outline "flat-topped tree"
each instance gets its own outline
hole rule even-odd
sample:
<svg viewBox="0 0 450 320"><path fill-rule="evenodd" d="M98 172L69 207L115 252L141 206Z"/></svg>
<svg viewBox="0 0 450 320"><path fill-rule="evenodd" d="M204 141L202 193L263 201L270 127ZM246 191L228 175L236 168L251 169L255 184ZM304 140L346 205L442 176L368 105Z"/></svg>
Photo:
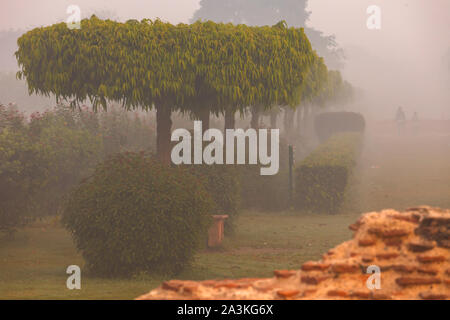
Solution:
<svg viewBox="0 0 450 320"><path fill-rule="evenodd" d="M191 25L182 24L176 25L159 21L144 20L140 22L133 20L123 23L99 19L94 16L82 21L80 30L71 30L63 23L32 30L19 38L16 56L21 69L17 75L26 78L30 93L55 94L58 99L68 100L74 106L88 99L93 103L93 108L107 107L107 101L118 101L127 109L141 108L147 111L155 106L157 115L157 152L162 161L170 163L171 112L175 110L187 111L196 114L223 113L226 109L241 110L246 106L254 104L274 105L280 103L295 105L299 97L299 89L313 59L311 46L302 29L287 28L284 23L271 27L249 27L244 25L218 24L211 22L197 22Z"/></svg>
<svg viewBox="0 0 450 320"><path fill-rule="evenodd" d="M250 27L245 25L217 24L210 21L206 22L198 21L192 25L192 31L202 29L206 45L199 47L202 52L199 59L196 88L196 93L188 109L197 118L203 120L205 130L208 126L210 113L217 115L225 114L226 128L232 128L234 124L234 114L237 110L242 113L248 105L257 105L268 108L276 104L284 104L295 105L299 99L299 89L312 61L313 53L311 46L302 29L288 28L285 23L281 22L274 26Z"/></svg>

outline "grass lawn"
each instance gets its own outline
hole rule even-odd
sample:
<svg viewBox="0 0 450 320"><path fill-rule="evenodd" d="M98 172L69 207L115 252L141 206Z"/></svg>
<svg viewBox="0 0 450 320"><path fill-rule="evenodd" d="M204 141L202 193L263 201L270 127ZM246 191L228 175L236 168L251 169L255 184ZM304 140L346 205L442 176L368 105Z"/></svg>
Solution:
<svg viewBox="0 0 450 320"><path fill-rule="evenodd" d="M328 249L351 237L347 226L355 221L360 213L387 208L403 209L407 207L425 204L450 208L450 133L442 134L424 132L420 135L400 137L374 126L367 134L362 155L348 189L346 201L340 213L335 215L317 215L311 214L243 212L237 222L237 229L234 237L226 237L222 248L214 251L203 251L197 254L191 266L176 278L197 280L221 278L264 277L271 276L273 270L297 268L305 261L319 258ZM77 252L69 234L55 222L47 221L34 224L18 232L10 239L0 239L0 299L131 299L149 291L160 284L167 277L159 276L140 275L130 279L105 279L89 276L83 269L83 259ZM82 289L69 291L66 287L66 268L70 265L79 265L82 269Z"/></svg>
<svg viewBox="0 0 450 320"><path fill-rule="evenodd" d="M312 259L319 259L326 250L349 238L351 234L347 226L355 220L356 215L305 215L297 216L289 213L265 214L254 212L244 212L239 219L235 237L227 238L221 249L204 251L197 254L191 267L186 270L176 278L200 280L204 279L246 277L264 277L271 276L274 269L291 268L298 268L302 262ZM91 277L83 272L83 258L77 253L70 236L60 225L50 222L39 222L18 232L11 239L0 239L0 299L131 299L149 291L165 280L165 276L140 275L130 279L106 279ZM66 268L74 263L82 268L81 290L67 290L66 285Z"/></svg>

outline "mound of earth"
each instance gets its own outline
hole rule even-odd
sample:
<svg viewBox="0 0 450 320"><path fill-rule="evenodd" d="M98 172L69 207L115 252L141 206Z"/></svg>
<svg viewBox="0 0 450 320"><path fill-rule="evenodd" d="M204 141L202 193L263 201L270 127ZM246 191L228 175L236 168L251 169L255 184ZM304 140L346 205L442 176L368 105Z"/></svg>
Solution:
<svg viewBox="0 0 450 320"><path fill-rule="evenodd" d="M303 264L300 270L275 270L273 278L249 278L234 280L221 280L189 281L173 280L165 282L159 287L137 298L141 300L150 299L279 299L450 299L450 211L426 206L408 209L403 212L388 210L363 214L350 228L354 233L353 239L343 243L325 253L320 261L310 261ZM371 273L370 265L379 267L380 285L377 290L376 275Z"/></svg>

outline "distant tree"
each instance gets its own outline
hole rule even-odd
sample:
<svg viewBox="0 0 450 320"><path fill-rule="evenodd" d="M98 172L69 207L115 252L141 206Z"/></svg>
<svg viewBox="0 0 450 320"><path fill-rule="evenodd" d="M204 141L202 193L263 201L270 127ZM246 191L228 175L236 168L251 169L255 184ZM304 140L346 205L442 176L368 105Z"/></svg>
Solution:
<svg viewBox="0 0 450 320"><path fill-rule="evenodd" d="M289 26L298 27L303 27L313 47L320 56L324 57L327 66L332 69L338 69L342 66L344 58L343 50L337 44L334 35L330 36L325 36L322 32L305 26L308 20L311 12L307 11L308 0L200 0L200 7L194 14L192 21L201 20L211 20L217 22L231 22L236 24L259 25L271 25L275 24L279 21L284 20Z"/></svg>

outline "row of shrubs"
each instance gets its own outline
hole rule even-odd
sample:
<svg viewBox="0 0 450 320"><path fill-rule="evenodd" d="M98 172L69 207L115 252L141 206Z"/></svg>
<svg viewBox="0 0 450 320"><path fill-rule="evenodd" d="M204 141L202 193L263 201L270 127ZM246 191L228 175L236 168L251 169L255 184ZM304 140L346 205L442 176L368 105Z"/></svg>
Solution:
<svg viewBox="0 0 450 320"><path fill-rule="evenodd" d="M280 169L278 174L273 176L260 176L259 169L254 166L243 166L239 172L241 186L242 208L269 211L280 211L289 209L290 205L289 193L288 148L286 141L280 139ZM328 176L325 169L314 169L314 175L306 174L309 169L303 168L310 165L313 160L326 149L335 148L337 152L347 153L345 147L340 139L346 140L353 138L337 138L327 142L317 150L301 164L297 170L297 195L294 199L296 208L320 212L336 212L342 199L336 191L334 196L329 195L323 195L327 187L323 188L317 185L309 186L310 182L327 184L335 179ZM315 131L319 141L323 144L333 136L346 132L353 132L357 134L347 137L356 137L365 131L365 119L361 114L353 112L326 112L316 116L314 123ZM301 150L296 152L304 151L304 146L300 146ZM331 200L324 202L324 197ZM347 157L353 158L351 152ZM324 165L324 158L320 164ZM331 162L328 166L335 166ZM307 194L300 195L303 191ZM305 179L302 183L299 179Z"/></svg>
<svg viewBox="0 0 450 320"><path fill-rule="evenodd" d="M356 159L360 151L362 140L362 134L354 132L336 134L330 138L304 159L296 169L295 184L295 208L302 210L315 212L336 213L343 201L346 188L352 171L356 164Z"/></svg>
<svg viewBox="0 0 450 320"><path fill-rule="evenodd" d="M288 176L288 145L281 140L280 147L280 172L274 176L261 176L259 166L228 166L218 165L164 166L148 153L119 153L97 166L93 175L77 187L68 199L63 217L64 224L73 235L78 248L82 253L90 270L97 274L108 276L129 275L138 272L177 273L189 263L197 249L205 243L208 225L212 222L211 214L228 214L226 233L232 231L239 208L252 208L268 210L283 210L289 207ZM299 209L332 212L338 208L359 148L361 135L353 133L335 135L303 161L297 169L296 204Z"/></svg>
<svg viewBox="0 0 450 320"><path fill-rule="evenodd" d="M204 243L212 213L230 215L226 226L227 232L232 231L239 207L278 210L288 208L287 144L280 144L280 172L274 176L260 176L259 166L163 166L148 152L134 150L152 149L152 128L137 116L133 118L118 110L102 114L95 114L86 110L70 110L61 106L53 110L42 114L33 114L28 122L17 110L0 107L0 228L8 229L36 214L30 214L30 210L49 212L49 208L59 208L63 197L68 194L63 207L63 223L73 235L77 247L83 255L91 271L106 276L128 275L141 271L172 273L180 271L191 260L196 249ZM334 208L338 204L341 190L345 188L358 139L354 134L334 138L321 147L303 162L298 171L297 192L300 205L310 209ZM334 177L330 187L325 180L320 179Z"/></svg>
<svg viewBox="0 0 450 320"><path fill-rule="evenodd" d="M265 197L267 201L274 201L278 196L287 198L288 192L283 193L282 186L287 184L282 175L264 177L259 175L259 168L251 166L196 165L188 166L166 166L157 161L151 154L126 152L115 155L96 167L94 174L75 189L67 201L63 217L64 224L74 237L77 247L82 253L90 270L103 276L121 276L143 271L154 273L177 273L189 263L197 249L205 243L208 225L212 222L211 213L230 215L227 232L231 231L238 209L240 194L249 194L248 190L252 188L263 193L246 198L247 205ZM355 159L360 140L359 134L343 134L334 137L309 156L298 168L297 199L303 208L331 211L340 201ZM279 184L274 184L274 179L281 179ZM246 191L239 191L244 183Z"/></svg>
<svg viewBox="0 0 450 320"><path fill-rule="evenodd" d="M43 113L34 113L27 117L15 107L0 105L0 231L10 231L31 219L39 216L56 214L60 211L63 197L85 177L91 173L96 164L112 154L125 150L152 148L153 141L151 137L153 130L151 123L142 118L114 109L106 113L93 113L85 109L72 110L62 105Z"/></svg>
<svg viewBox="0 0 450 320"><path fill-rule="evenodd" d="M227 232L231 231L238 209L240 193L238 177L235 167L223 166L162 166L151 154L154 132L151 121L142 116L113 109L105 113L93 113L85 109L73 110L63 106L27 117L14 107L0 105L0 231L12 231L32 219L45 215L62 214L65 227L73 234L76 245L84 257L88 267L92 272L105 276L129 275L141 271L148 271L170 273L177 272L188 263L197 248L206 242L207 228L211 220L211 213L228 214Z"/></svg>

